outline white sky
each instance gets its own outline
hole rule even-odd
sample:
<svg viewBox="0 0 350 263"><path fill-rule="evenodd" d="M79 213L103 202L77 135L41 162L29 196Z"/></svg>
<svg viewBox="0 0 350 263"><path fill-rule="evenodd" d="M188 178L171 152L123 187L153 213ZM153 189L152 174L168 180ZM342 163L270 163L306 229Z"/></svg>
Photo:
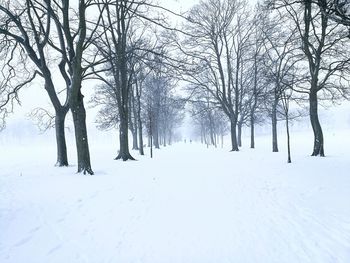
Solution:
<svg viewBox="0 0 350 263"><path fill-rule="evenodd" d="M196 4L197 4L202 0L157 0L157 2L163 6L171 10L173 10L179 12L183 12L187 11L193 6ZM247 2L252 3L250 4L254 4L259 0L247 0Z"/></svg>

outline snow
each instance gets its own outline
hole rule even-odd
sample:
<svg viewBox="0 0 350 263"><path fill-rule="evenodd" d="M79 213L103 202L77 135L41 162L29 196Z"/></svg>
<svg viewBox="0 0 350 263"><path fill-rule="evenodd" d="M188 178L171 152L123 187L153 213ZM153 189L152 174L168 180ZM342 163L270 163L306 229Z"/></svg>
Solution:
<svg viewBox="0 0 350 263"><path fill-rule="evenodd" d="M156 151L153 159L133 153L138 160L134 162L113 161L117 151L109 138L102 142L90 137L92 163L96 176L76 175L75 153L70 151L72 166L65 168L54 167L55 145L35 140L15 145L2 141L0 156L0 263L46 263L79 262L104 263L111 262L172 263L279 262L328 263L350 262L350 201L349 151L350 147L349 130L325 132L326 148L326 158L309 157L312 147L311 133L302 132L292 135L292 164L287 164L285 138L279 137L280 153L271 153L270 136L257 137L255 151L246 146L239 152L228 152L229 148L208 148L196 143L179 143Z"/></svg>

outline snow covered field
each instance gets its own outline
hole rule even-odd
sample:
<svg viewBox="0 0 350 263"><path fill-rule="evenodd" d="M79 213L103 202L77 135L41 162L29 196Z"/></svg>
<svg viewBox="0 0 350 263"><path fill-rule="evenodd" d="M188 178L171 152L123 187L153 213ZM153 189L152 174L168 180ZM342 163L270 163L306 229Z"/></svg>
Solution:
<svg viewBox="0 0 350 263"><path fill-rule="evenodd" d="M120 263L213 263L238 262L281 263L285 262L320 263L350 262L350 130L339 132L327 132L325 138L326 158L310 157L312 142L310 133L292 134L292 164L286 164L285 139L280 137L280 153L271 153L270 136L257 138L257 149L253 150L246 146L237 154L224 149L207 148L199 144L181 143L155 151L155 158L142 157L135 153L138 161L125 163L113 160L115 147L111 140L100 143L91 139L92 162L96 175L87 177L76 173L74 152L70 153L72 166L67 168L53 168L55 148L35 140L13 146L8 142L2 142L0 156L0 263L7 263Z"/></svg>

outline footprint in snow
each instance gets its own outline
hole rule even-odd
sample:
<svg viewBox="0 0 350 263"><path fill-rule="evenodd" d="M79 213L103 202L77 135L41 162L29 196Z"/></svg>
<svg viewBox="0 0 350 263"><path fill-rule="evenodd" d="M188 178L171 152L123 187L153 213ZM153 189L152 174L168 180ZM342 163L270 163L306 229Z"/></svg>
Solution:
<svg viewBox="0 0 350 263"><path fill-rule="evenodd" d="M99 192L98 191L90 195L91 200L93 198L94 198L99 195Z"/></svg>
<svg viewBox="0 0 350 263"><path fill-rule="evenodd" d="M47 255L51 255L52 254L58 250L62 247L62 244L58 244L58 245L52 248L48 251Z"/></svg>
<svg viewBox="0 0 350 263"><path fill-rule="evenodd" d="M26 237L22 239L18 242L13 245L16 247L18 247L23 245L29 242L33 237L34 236L29 236L27 237Z"/></svg>
<svg viewBox="0 0 350 263"><path fill-rule="evenodd" d="M65 220L64 216L63 218L61 218L56 221L57 223L61 223L65 221Z"/></svg>
<svg viewBox="0 0 350 263"><path fill-rule="evenodd" d="M34 228L30 230L31 235L32 234L39 231L41 228L41 226L38 226L34 227Z"/></svg>

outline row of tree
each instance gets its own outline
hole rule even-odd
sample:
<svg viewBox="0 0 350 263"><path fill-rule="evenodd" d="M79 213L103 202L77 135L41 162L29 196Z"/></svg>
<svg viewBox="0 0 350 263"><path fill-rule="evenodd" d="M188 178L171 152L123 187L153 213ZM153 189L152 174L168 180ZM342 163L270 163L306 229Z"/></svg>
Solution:
<svg viewBox="0 0 350 263"><path fill-rule="evenodd" d="M30 0L20 1L0 0L0 53L5 59L1 61L3 79L0 84L1 99L0 106L3 124L6 116L11 112L14 102L18 101L18 91L38 77L42 78L44 88L49 96L54 112L57 149L57 166L68 166L67 149L65 135L65 121L67 113L71 111L73 118L78 159L78 172L93 174L90 162L90 156L86 123L86 113L82 91L82 81L94 79L102 82L95 97L95 103L104 106L100 112L102 125L106 126L118 123L120 151L116 159L135 159L130 155L128 138L129 128L133 135L133 145L143 153L143 128L146 128L156 147L161 143L169 143L174 135L174 131L181 117L183 103L179 103L173 91L174 82L162 67L161 59L165 56L164 44L159 41L155 27L166 27L167 23L161 13L153 11L162 8L144 1L79 0L77 5L67 0Z"/></svg>
<svg viewBox="0 0 350 263"><path fill-rule="evenodd" d="M174 139L176 128L181 122L186 101L190 103L194 122L198 127L202 141L216 145L228 130L230 134L232 151L238 151L241 144L242 126L249 126L251 133L251 147L255 148L254 133L256 123L263 122L267 117L271 118L273 151L278 151L277 136L277 122L280 117L287 121L287 133L289 119L294 117L288 108L309 102L309 114L314 134L314 147L312 155L324 155L323 135L318 116L319 100L339 100L348 94L350 55L349 27L350 21L349 4L344 0L266 0L253 8L244 0L210 0L202 1L185 14L178 14L145 0L79 0L76 5L68 0L0 0L0 55L4 58L1 62L0 109L2 124L13 108L13 104L19 100L18 91L37 78L41 79L54 110L58 166L68 165L65 131L65 119L70 109L73 119L78 159L78 172L92 174L86 122L86 114L82 89L84 80L98 80L99 84L92 100L95 105L100 107L98 121L101 128L118 127L120 151L116 159L133 160L129 150L129 130L132 134L133 148L143 153L144 142L143 135L147 133L150 146L167 145ZM184 83L189 95L181 100L175 91L177 83ZM183 20L182 27L174 27L167 21L165 13Z"/></svg>
<svg viewBox="0 0 350 263"><path fill-rule="evenodd" d="M193 107L193 114L203 137L204 132L210 137L210 143L216 144L213 127L223 131L221 122L223 113L230 124L230 131L232 151L238 151L241 144L242 125L249 126L251 131L251 148L254 148L254 127L257 122L262 122L270 117L272 125L272 151L278 152L277 123L279 119L286 120L289 146L289 120L302 114L298 108L301 104L303 109L308 101L310 119L314 134L313 156L324 156L324 139L318 115L319 100L339 101L343 98L349 98L350 52L349 29L350 7L346 1L312 0L289 1L285 0L271 0L260 3L254 9L245 1L220 0L222 1L207 0L193 7L183 28L189 34L180 40L175 41L180 53L181 60L186 61L180 68L179 75L189 83L188 87ZM291 114L290 107L296 109ZM220 123L213 126L216 121Z"/></svg>

